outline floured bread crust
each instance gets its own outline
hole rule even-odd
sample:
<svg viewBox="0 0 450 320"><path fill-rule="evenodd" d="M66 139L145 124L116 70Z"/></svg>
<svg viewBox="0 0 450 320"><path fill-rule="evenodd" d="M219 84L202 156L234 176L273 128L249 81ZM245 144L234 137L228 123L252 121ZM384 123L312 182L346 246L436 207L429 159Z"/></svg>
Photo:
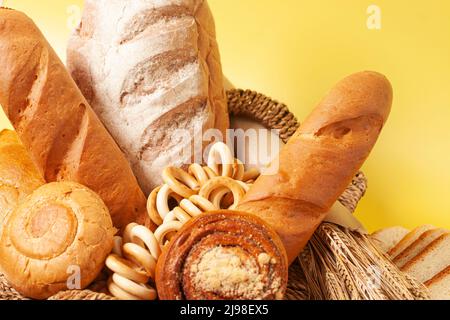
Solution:
<svg viewBox="0 0 450 320"><path fill-rule="evenodd" d="M181 166L190 162L194 152L185 152L192 144L192 137L200 137L205 130L217 128L224 132L229 125L219 52L215 37L214 22L206 0L155 0L151 1L87 0L81 24L71 39L68 48L68 68L85 96L126 155L141 186L147 194L160 183L161 170L168 165ZM200 154L201 142L196 151Z"/></svg>

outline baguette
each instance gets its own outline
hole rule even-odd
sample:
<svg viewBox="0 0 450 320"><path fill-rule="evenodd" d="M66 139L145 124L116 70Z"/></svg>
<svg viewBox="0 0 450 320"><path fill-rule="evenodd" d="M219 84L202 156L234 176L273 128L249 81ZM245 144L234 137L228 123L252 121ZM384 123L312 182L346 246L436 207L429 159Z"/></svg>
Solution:
<svg viewBox="0 0 450 320"><path fill-rule="evenodd" d="M135 0L131 1L111 0L86 0L81 24L70 39L67 54L67 64L70 72L95 111L126 155L142 188L147 195L162 182L161 173L166 166L180 167L192 163L194 154L200 159L202 152L202 134L208 129L218 129L224 134L229 125L226 97L223 84L220 56L216 39L214 21L206 0Z"/></svg>
<svg viewBox="0 0 450 320"><path fill-rule="evenodd" d="M271 171L278 174L262 176L258 179L242 201L237 210L254 214L262 218L278 232L286 248L289 260L291 264L305 246L332 206L350 183L370 153L389 115L393 98L391 85L384 76L373 72L361 72L346 78L333 88L282 150L278 158L271 165Z"/></svg>
<svg viewBox="0 0 450 320"><path fill-rule="evenodd" d="M146 200L126 159L114 141L95 114L58 57L35 24L23 13L8 9L0 8L0 68L2 72L0 76L0 103L41 174L47 182L66 180L78 182L97 192L107 205L115 226L119 229L134 221L150 225L146 213Z"/></svg>

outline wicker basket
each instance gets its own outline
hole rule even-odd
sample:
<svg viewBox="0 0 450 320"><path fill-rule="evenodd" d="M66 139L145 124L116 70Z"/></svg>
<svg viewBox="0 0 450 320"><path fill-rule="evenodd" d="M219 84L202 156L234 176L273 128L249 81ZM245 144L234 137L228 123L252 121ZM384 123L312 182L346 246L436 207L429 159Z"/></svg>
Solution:
<svg viewBox="0 0 450 320"><path fill-rule="evenodd" d="M367 236L352 232L334 224L324 223L318 229L307 247L298 260L291 268L289 274L289 285L286 297L289 300L345 300L428 299L428 294L426 289L408 276L397 269L384 255L380 253ZM252 91L230 90L228 96L230 113L234 116L244 116L249 117L259 122L268 128L279 130L281 139L286 143L299 127L298 121L285 105ZM105 284L104 279L100 279L87 290L60 292L48 300L113 300L114 298L105 293ZM351 184L344 193L339 200L346 208L353 212L366 190L367 182L363 174L358 172ZM8 284L4 276L0 275L0 300L27 300Z"/></svg>

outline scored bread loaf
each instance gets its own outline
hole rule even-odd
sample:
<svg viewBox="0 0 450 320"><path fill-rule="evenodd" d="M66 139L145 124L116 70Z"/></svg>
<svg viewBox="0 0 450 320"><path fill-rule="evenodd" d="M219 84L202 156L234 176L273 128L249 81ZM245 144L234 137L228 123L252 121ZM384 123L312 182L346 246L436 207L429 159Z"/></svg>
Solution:
<svg viewBox="0 0 450 320"><path fill-rule="evenodd" d="M126 159L121 151L95 114L58 57L35 24L23 13L10 9L0 8L0 83L0 103L38 169L47 182L66 180L78 182L98 193L108 207L115 226L121 228L131 222L149 223L146 211L146 200Z"/></svg>
<svg viewBox="0 0 450 320"><path fill-rule="evenodd" d="M391 84L383 75L373 72L360 72L347 77L335 86L315 109L281 151L279 157L271 163L270 171L276 174L260 176L236 209L257 215L277 231L285 246L291 264L305 246L332 206L348 186L371 152L390 113L393 96Z"/></svg>
<svg viewBox="0 0 450 320"><path fill-rule="evenodd" d="M443 235L449 233L446 229L433 229L424 233L412 244L400 253L393 261L400 269L404 266L415 257L421 253L424 249L434 241Z"/></svg>
<svg viewBox="0 0 450 320"><path fill-rule="evenodd" d="M81 25L70 39L67 54L67 65L74 79L94 109L126 155L143 190L148 194L161 183L161 172L167 166L180 166L191 163L193 153L201 160L203 142L193 139L202 137L202 132L215 128L220 129L222 135L229 125L219 52L215 37L214 21L206 0L86 0Z"/></svg>
<svg viewBox="0 0 450 320"><path fill-rule="evenodd" d="M26 150L20 141L16 133L10 130L4 130L0 132L0 236L6 218L16 207L23 199L45 183L43 178L31 160Z"/></svg>
<svg viewBox="0 0 450 320"><path fill-rule="evenodd" d="M371 238L376 244L383 253L386 253L399 243L409 232L409 230L405 228L400 226L395 226L397 227L393 227L382 229L372 234Z"/></svg>

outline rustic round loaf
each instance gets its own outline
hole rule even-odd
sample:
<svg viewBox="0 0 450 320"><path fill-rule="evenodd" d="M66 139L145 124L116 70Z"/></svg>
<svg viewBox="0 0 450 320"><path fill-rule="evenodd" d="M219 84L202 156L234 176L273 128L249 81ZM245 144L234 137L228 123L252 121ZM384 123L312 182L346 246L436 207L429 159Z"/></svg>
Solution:
<svg viewBox="0 0 450 320"><path fill-rule="evenodd" d="M45 185L36 190L22 202L10 216L0 240L0 265L7 279L16 290L25 296L37 299L45 299L60 291L70 289L84 289L96 278L113 246L113 237L116 231L113 225L107 208L98 195L84 186L71 182L58 182Z"/></svg>

